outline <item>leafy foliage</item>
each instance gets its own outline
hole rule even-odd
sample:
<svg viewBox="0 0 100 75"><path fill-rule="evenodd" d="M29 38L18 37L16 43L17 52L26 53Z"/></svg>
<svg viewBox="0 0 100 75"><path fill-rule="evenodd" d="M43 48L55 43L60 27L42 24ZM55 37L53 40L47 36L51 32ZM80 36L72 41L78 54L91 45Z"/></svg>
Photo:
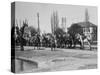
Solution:
<svg viewBox="0 0 100 75"><path fill-rule="evenodd" d="M63 29L59 28L57 28L54 33L56 36L60 36L64 34L65 32L64 33Z"/></svg>
<svg viewBox="0 0 100 75"><path fill-rule="evenodd" d="M33 35L37 34L37 30L33 27L28 27L31 33L31 36L35 36Z"/></svg>
<svg viewBox="0 0 100 75"><path fill-rule="evenodd" d="M70 28L68 29L68 33L72 35L75 35L76 33L83 34L83 31L81 26L77 24L72 24Z"/></svg>

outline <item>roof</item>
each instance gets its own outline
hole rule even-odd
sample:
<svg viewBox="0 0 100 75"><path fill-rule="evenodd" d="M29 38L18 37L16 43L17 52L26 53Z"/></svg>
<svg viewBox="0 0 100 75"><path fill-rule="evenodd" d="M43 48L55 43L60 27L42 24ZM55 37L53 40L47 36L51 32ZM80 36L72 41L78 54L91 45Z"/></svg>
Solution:
<svg viewBox="0 0 100 75"><path fill-rule="evenodd" d="M96 27L98 26L90 22L80 22L76 24L83 26L81 27Z"/></svg>

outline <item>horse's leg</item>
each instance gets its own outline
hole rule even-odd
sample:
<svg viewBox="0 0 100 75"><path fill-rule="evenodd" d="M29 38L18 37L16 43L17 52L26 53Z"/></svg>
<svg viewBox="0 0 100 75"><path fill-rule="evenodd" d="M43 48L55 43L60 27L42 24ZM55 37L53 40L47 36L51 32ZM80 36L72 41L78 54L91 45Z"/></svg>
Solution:
<svg viewBox="0 0 100 75"><path fill-rule="evenodd" d="M33 42L34 51L35 50L35 46Z"/></svg>
<svg viewBox="0 0 100 75"><path fill-rule="evenodd" d="M81 39L80 44L80 49L84 49L83 39L82 41Z"/></svg>
<svg viewBox="0 0 100 75"><path fill-rule="evenodd" d="M34 45L34 49L35 51L35 47Z"/></svg>
<svg viewBox="0 0 100 75"><path fill-rule="evenodd" d="M53 51L53 47L51 45L51 51Z"/></svg>
<svg viewBox="0 0 100 75"><path fill-rule="evenodd" d="M35 51L35 46L33 41L32 45L33 44L34 49Z"/></svg>
<svg viewBox="0 0 100 75"><path fill-rule="evenodd" d="M56 45L55 43L54 46L54 50L55 52Z"/></svg>
<svg viewBox="0 0 100 75"><path fill-rule="evenodd" d="M67 47L69 48L71 44L70 43L69 41Z"/></svg>
<svg viewBox="0 0 100 75"><path fill-rule="evenodd" d="M76 41L73 39L71 39L70 44L71 42L71 46L69 47L75 48L76 44Z"/></svg>
<svg viewBox="0 0 100 75"><path fill-rule="evenodd" d="M69 48L71 44L70 39L67 44L68 49Z"/></svg>
<svg viewBox="0 0 100 75"><path fill-rule="evenodd" d="M68 47L69 49L72 45L72 42L70 40L68 43Z"/></svg>
<svg viewBox="0 0 100 75"><path fill-rule="evenodd" d="M80 49L83 49L83 46L81 40L80 43Z"/></svg>
<svg viewBox="0 0 100 75"><path fill-rule="evenodd" d="M37 51L38 49L38 43L37 45Z"/></svg>
<svg viewBox="0 0 100 75"><path fill-rule="evenodd" d="M51 44L51 51L53 51L53 47L54 47L52 43Z"/></svg>
<svg viewBox="0 0 100 75"><path fill-rule="evenodd" d="M89 46L90 51L91 49L91 45L89 41L87 41L87 42Z"/></svg>
<svg viewBox="0 0 100 75"><path fill-rule="evenodd" d="M39 47L40 50L40 42L38 47Z"/></svg>
<svg viewBox="0 0 100 75"><path fill-rule="evenodd" d="M82 47L84 50L84 42L82 40Z"/></svg>
<svg viewBox="0 0 100 75"><path fill-rule="evenodd" d="M55 51L55 47L53 47L53 51Z"/></svg>
<svg viewBox="0 0 100 75"><path fill-rule="evenodd" d="M72 42L73 48L76 48L76 41L74 41Z"/></svg>
<svg viewBox="0 0 100 75"><path fill-rule="evenodd" d="M72 44L74 45L73 48L76 48L76 43Z"/></svg>

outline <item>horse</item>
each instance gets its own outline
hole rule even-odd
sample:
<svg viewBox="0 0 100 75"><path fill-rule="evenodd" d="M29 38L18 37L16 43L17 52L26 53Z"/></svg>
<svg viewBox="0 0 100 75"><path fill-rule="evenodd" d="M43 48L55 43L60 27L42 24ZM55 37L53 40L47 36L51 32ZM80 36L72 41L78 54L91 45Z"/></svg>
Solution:
<svg viewBox="0 0 100 75"><path fill-rule="evenodd" d="M80 49L83 49L84 48L82 36L78 33L74 35L73 40L73 48L77 47L76 46L76 44L79 44L80 45Z"/></svg>
<svg viewBox="0 0 100 75"><path fill-rule="evenodd" d="M40 49L41 43L41 37L38 33L36 36L36 41L37 49Z"/></svg>
<svg viewBox="0 0 100 75"><path fill-rule="evenodd" d="M30 40L32 45L34 46L34 50L36 45L37 49L40 49L41 43L40 39L40 35L39 34L35 34L35 36L33 36L31 40Z"/></svg>
<svg viewBox="0 0 100 75"><path fill-rule="evenodd" d="M84 49L84 43L87 43L89 47L90 51L91 49L90 38L84 35L82 35L78 33L76 34L75 35L74 45L75 47L76 43L79 43L80 44L80 48L83 49Z"/></svg>
<svg viewBox="0 0 100 75"><path fill-rule="evenodd" d="M55 35L51 35L50 39L51 51L55 51L56 46L57 48L57 43L56 36Z"/></svg>
<svg viewBox="0 0 100 75"><path fill-rule="evenodd" d="M42 46L47 47L49 47L50 43L49 38L51 36L43 35L42 36L42 41L41 39L42 45Z"/></svg>
<svg viewBox="0 0 100 75"><path fill-rule="evenodd" d="M72 47L72 38L69 33L65 33L67 34L64 34L62 39L63 41L64 46L70 48Z"/></svg>
<svg viewBox="0 0 100 75"><path fill-rule="evenodd" d="M91 49L91 38L88 36L84 35L83 38L83 43L87 43L89 47L90 51Z"/></svg>

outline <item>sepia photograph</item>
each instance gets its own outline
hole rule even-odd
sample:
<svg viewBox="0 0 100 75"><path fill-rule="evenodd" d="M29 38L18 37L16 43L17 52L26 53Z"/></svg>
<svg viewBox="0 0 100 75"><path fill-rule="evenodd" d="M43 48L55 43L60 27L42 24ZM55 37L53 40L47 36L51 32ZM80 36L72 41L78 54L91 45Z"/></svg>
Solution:
<svg viewBox="0 0 100 75"><path fill-rule="evenodd" d="M98 28L98 8L95 6L72 5L62 4L54 4L44 3L24 2L17 1L11 3L11 72L16 73L27 73L46 72L65 71L74 70L78 70L97 69L98 67L98 45L98 32L97 34Z"/></svg>

